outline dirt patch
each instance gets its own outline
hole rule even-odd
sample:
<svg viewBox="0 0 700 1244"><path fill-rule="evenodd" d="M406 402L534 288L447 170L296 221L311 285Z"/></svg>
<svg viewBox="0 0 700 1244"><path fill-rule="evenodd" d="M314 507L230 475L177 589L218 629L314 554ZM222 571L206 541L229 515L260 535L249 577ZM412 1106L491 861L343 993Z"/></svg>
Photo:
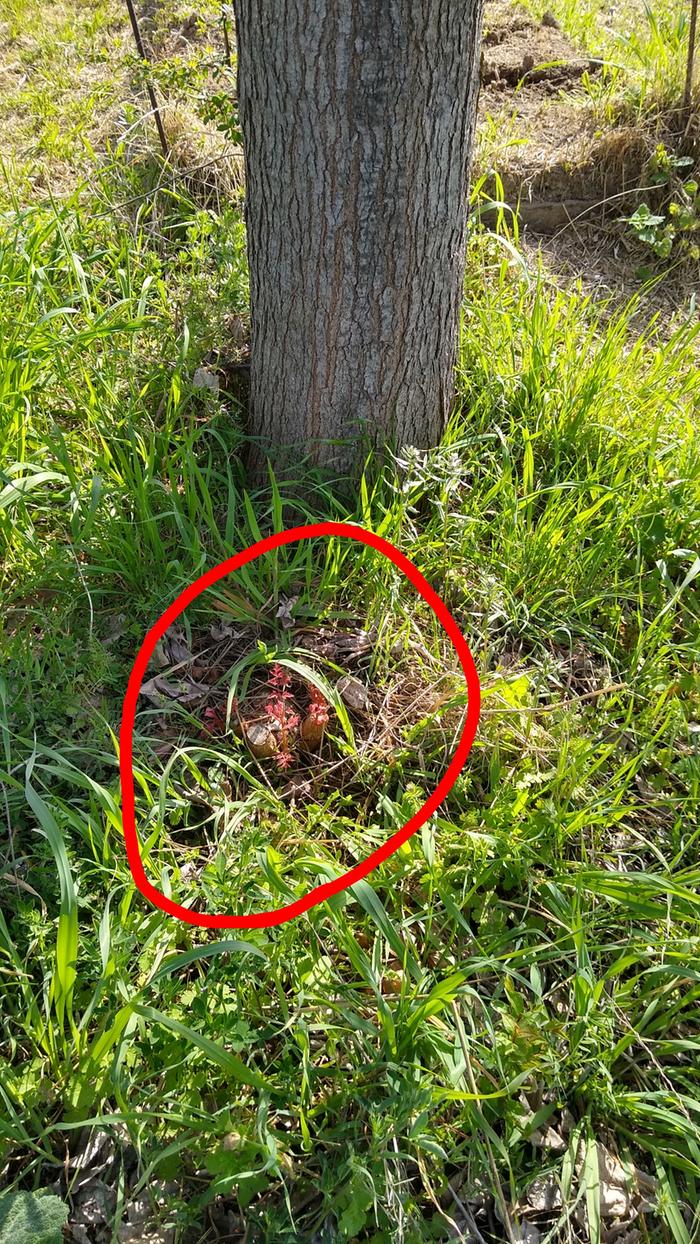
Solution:
<svg viewBox="0 0 700 1244"><path fill-rule="evenodd" d="M655 144L643 131L628 127L601 132L584 102L524 90L511 99L507 119L510 129L510 140L503 163L495 165L501 179L506 197L513 205L520 204L522 221L545 233L587 210L595 210L601 218L613 202L615 215L620 215L621 199L634 198ZM492 92L484 92L481 103L483 118L489 117L492 126L504 112L503 98L495 100ZM547 209L538 217L537 209L541 205Z"/></svg>
<svg viewBox="0 0 700 1244"><path fill-rule="evenodd" d="M548 13L538 25L526 12L506 0L487 0L475 176L485 178L485 190L498 199L504 198L516 214L520 229L519 245L534 270L539 264L558 286L577 285L598 304L606 303L614 314L635 295L640 295L635 315L640 331L653 327L660 344L669 338L691 311L698 273L690 263L659 269L657 278L644 286L639 271L653 267L653 256L635 241L619 218L631 215L642 202L658 205L659 189L651 184L646 170L659 142L674 150L678 136L664 130L660 122L653 129L638 125L602 125L582 85L583 74L596 72L596 66L574 48Z"/></svg>
<svg viewBox="0 0 700 1244"><path fill-rule="evenodd" d="M482 87L479 104L480 135L476 163L477 173L498 172L506 200L519 211L522 224L546 234L589 212L602 219L611 204L614 215L620 215L622 207L636 206L638 189L651 154L662 136L631 125L601 128L590 100L580 88L583 75L597 72L596 63L577 51L547 13L539 25L519 9L497 3L487 6L486 29L482 59Z"/></svg>
<svg viewBox="0 0 700 1244"><path fill-rule="evenodd" d="M697 292L697 273L690 264L659 271L657 278L645 284L640 278L640 268L648 257L630 238L623 225L612 223L608 225L588 223L584 219L567 223L548 236L539 236L534 230L526 229L520 238L520 246L533 271L541 263L545 274L560 287L578 287L598 305L606 303L611 315L620 310L636 295L639 299L633 320L640 333L653 327L653 337L660 345L669 340L682 324L697 313L692 310L692 300ZM700 340L696 350L700 358Z"/></svg>
<svg viewBox="0 0 700 1244"><path fill-rule="evenodd" d="M580 80L584 73L595 71L595 63L576 50L560 30L554 18L547 13L539 25L524 13L495 9L488 9L482 48L481 75L482 83L516 87L521 82L530 84L543 83L559 86Z"/></svg>
<svg viewBox="0 0 700 1244"><path fill-rule="evenodd" d="M431 683L406 669L407 647L403 639L397 640L384 652L376 629L366 631L356 622L342 629L316 624L289 631L276 662L260 656L260 631L256 625L216 621L207 628L194 631L189 639L182 628L174 625L157 645L140 692L140 705L149 710L148 728L152 749L161 760L167 760L186 738L235 752L243 763L264 771L265 780L282 800L316 794L322 786L352 783L368 760L386 760L401 743L404 730L447 708L455 690L451 675L442 675ZM283 597L278 616L284 625L295 603ZM344 737L353 743L349 750L341 744Z"/></svg>

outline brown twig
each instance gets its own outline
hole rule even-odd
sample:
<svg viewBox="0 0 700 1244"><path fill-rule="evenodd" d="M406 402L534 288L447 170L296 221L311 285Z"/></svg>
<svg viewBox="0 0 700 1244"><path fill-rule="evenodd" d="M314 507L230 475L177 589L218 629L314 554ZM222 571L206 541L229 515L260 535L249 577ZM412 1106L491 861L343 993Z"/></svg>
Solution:
<svg viewBox="0 0 700 1244"><path fill-rule="evenodd" d="M227 5L224 2L221 9L221 16L225 53L226 63L230 69L232 64L231 50L228 27Z"/></svg>
<svg viewBox="0 0 700 1244"><path fill-rule="evenodd" d="M419 1149L417 1155L417 1162L423 1185L431 1201L440 1215L452 1229L462 1244L468 1244L467 1239L457 1223L444 1209L437 1198L428 1175L424 1159ZM486 1244L482 1236L477 1234L477 1244ZM465 1207L455 1198L459 1208L464 1211Z"/></svg>
<svg viewBox="0 0 700 1244"><path fill-rule="evenodd" d="M153 86L148 76L146 76L146 87L156 125L163 154L167 160L168 154L168 146L160 111ZM127 6L135 42L140 59L148 67L149 61L146 55L142 39L138 20L132 0L126 0Z"/></svg>
<svg viewBox="0 0 700 1244"><path fill-rule="evenodd" d="M571 707L583 702L592 700L601 696L629 689L628 684L624 683L617 683L606 687L593 690L577 696L550 704L535 706L515 706L502 709L493 709L487 708L483 711L489 715L510 715L523 713L538 714L552 712Z"/></svg>

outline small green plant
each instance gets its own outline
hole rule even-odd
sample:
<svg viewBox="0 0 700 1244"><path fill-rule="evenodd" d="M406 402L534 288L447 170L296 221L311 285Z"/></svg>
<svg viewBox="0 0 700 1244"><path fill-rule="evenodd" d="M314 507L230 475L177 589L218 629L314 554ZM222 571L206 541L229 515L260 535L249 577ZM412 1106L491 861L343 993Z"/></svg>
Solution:
<svg viewBox="0 0 700 1244"><path fill-rule="evenodd" d="M663 143L659 143L656 148L648 164L647 172L650 183L656 185L672 185L677 176L679 171L693 166L694 161L692 156L679 156L670 151Z"/></svg>
<svg viewBox="0 0 700 1244"><path fill-rule="evenodd" d="M201 93L198 111L203 121L211 123L233 143L242 144L242 137L238 109L234 101L234 86L232 73L224 66L218 66L213 74L216 82L222 81L218 90L209 89Z"/></svg>
<svg viewBox="0 0 700 1244"><path fill-rule="evenodd" d="M0 1194L0 1244L61 1244L63 1237L63 1228L68 1216L68 1208L59 1197L50 1194L44 1195L28 1192Z"/></svg>
<svg viewBox="0 0 700 1244"><path fill-rule="evenodd" d="M654 214L646 203L642 203L631 216L621 218L628 226L636 240L649 247L658 258L665 259L670 256L675 236L675 231L671 222L664 214Z"/></svg>
<svg viewBox="0 0 700 1244"><path fill-rule="evenodd" d="M656 212L644 201L633 214L622 218L637 241L649 248L658 259L667 260L673 253L680 260L697 261L700 257L700 247L694 237L700 227L700 193L698 180L683 175L683 171L694 166L693 157L674 155L663 144L659 144L649 163L647 175L651 185L669 188L665 203Z"/></svg>

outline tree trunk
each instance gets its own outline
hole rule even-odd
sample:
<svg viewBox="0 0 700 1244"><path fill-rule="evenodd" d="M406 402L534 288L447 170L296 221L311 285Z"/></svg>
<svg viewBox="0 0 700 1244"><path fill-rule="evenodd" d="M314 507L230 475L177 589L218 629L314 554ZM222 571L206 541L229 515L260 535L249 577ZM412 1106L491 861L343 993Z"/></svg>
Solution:
<svg viewBox="0 0 700 1244"><path fill-rule="evenodd" d="M468 170L476 107L482 0L236 0L240 115L244 138L252 322L251 427L266 453L294 447L315 461L345 471L357 462L358 440L427 446L435 443L443 431L453 398L453 371L463 276Z"/></svg>

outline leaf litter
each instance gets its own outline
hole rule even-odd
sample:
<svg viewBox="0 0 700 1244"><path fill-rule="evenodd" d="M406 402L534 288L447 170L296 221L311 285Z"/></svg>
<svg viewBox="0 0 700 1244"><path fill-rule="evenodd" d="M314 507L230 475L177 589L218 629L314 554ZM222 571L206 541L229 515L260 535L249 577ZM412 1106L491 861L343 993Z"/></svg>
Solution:
<svg viewBox="0 0 700 1244"><path fill-rule="evenodd" d="M426 668L422 644L360 624L360 620L345 617L342 626L293 622L298 597L292 594L273 604L273 630L263 638L261 625L221 619L188 629L172 626L159 643L140 697L146 707L141 733L161 762L193 755L199 777L184 761L175 782L181 806L208 810L212 833L186 814L168 831L173 849L189 851L187 876L195 880L233 824L237 834L265 821L253 791L269 791L269 798L300 817L296 839L302 844L305 824L301 805L320 805L336 797L351 804L357 827L370 826L408 756L410 767L423 766L419 737L448 760L464 715L462 678L456 667L438 674ZM337 855L338 842L332 833L328 843ZM247 805L246 817L230 810ZM193 849L201 851L197 862L190 858Z"/></svg>

